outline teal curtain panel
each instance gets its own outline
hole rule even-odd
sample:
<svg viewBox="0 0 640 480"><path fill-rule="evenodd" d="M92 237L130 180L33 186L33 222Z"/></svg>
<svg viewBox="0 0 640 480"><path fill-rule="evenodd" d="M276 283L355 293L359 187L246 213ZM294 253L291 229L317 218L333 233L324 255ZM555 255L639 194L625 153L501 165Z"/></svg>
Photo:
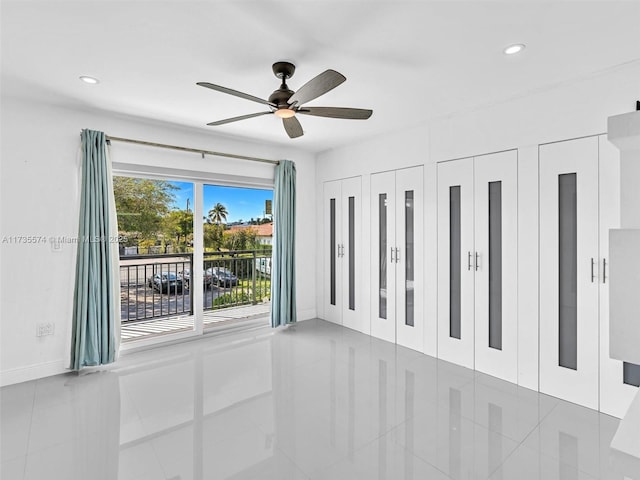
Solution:
<svg viewBox="0 0 640 480"><path fill-rule="evenodd" d="M271 324L273 328L296 322L295 251L296 184L296 174L295 163L287 160L282 160L276 168L275 175L274 200L274 231L271 287Z"/></svg>
<svg viewBox="0 0 640 480"><path fill-rule="evenodd" d="M84 129L81 134L82 164L82 179L80 189L80 207L74 299L70 368L77 371L84 367L112 363L116 360L119 338L119 294L117 268L119 259L117 253L117 224L115 225L115 202L113 198L111 167L107 154L105 133Z"/></svg>

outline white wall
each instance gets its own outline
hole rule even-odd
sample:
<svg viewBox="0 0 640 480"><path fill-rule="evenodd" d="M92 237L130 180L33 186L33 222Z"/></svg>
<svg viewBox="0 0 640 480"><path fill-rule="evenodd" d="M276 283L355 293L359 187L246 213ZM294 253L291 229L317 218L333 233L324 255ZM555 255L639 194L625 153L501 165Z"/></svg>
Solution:
<svg viewBox="0 0 640 480"><path fill-rule="evenodd" d="M87 128L104 131L109 135L274 159L284 158L296 161L298 188L297 232L297 252L316 251L315 198L304 193L315 189L315 160L313 155L291 148L251 142L101 112L74 110L22 100L2 97L2 142L1 147L2 171L0 201L2 216L0 236L27 235L76 237L78 225L79 147L81 128ZM68 362L70 343L75 260L75 247L66 245L60 252L53 253L49 244L5 244L1 245L0 311L1 315L0 353L1 383L6 384L63 372ZM111 150L113 162L152 165L168 168L262 178L267 180L273 178L273 167L246 161L213 158L167 150L114 143ZM296 263L298 279L298 314L300 319L315 318L315 263L312 255L298 254ZM39 338L35 336L37 323L55 322L55 335Z"/></svg>
<svg viewBox="0 0 640 480"><path fill-rule="evenodd" d="M519 150L519 341L519 384L538 389L538 233L537 220L538 198L537 148L539 144L606 132L608 116L634 110L636 99L640 99L640 63L635 63L595 75L588 78L539 90L505 102L436 120L410 130L322 153L317 158L317 216L322 219L322 182L357 175L363 175L363 205L369 206L369 177L371 173L425 164L425 251L425 353L436 356L437 270L436 233L436 162L512 149ZM318 285L323 286L322 258L318 258ZM363 238L369 238L367 216L363 217ZM369 278L371 262L366 261L363 278ZM318 311L321 316L323 303L320 288L318 294ZM370 289L364 286L365 303L370 304ZM363 255L370 259L370 247L365 240ZM322 231L318 238L325 238Z"/></svg>

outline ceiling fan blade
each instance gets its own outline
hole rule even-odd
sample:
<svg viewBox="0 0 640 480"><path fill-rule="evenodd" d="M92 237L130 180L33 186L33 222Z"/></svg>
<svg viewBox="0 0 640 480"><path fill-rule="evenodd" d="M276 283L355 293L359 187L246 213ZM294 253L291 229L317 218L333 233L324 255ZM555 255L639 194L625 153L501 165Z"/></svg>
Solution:
<svg viewBox="0 0 640 480"><path fill-rule="evenodd" d="M268 114L272 114L272 111L267 111L265 112L261 112L235 117L230 118L217 121L208 123L207 125L212 126L217 126L238 121L255 117Z"/></svg>
<svg viewBox="0 0 640 480"><path fill-rule="evenodd" d="M197 82L197 85L214 90L249 100L274 107L277 106L273 103L268 101L254 96L225 87L213 84L206 82Z"/></svg>
<svg viewBox="0 0 640 480"><path fill-rule="evenodd" d="M300 123L295 116L288 118L283 118L283 125L287 133L290 138L295 138L299 137L303 135L303 131L302 127Z"/></svg>
<svg viewBox="0 0 640 480"><path fill-rule="evenodd" d="M297 113L315 116L332 118L365 120L371 117L373 111L368 109L347 108L337 107L305 107L297 110Z"/></svg>
<svg viewBox="0 0 640 480"><path fill-rule="evenodd" d="M328 92L342 83L346 81L346 77L336 71L329 69L315 77L301 87L290 97L288 101L290 104L295 102L299 105L304 104Z"/></svg>

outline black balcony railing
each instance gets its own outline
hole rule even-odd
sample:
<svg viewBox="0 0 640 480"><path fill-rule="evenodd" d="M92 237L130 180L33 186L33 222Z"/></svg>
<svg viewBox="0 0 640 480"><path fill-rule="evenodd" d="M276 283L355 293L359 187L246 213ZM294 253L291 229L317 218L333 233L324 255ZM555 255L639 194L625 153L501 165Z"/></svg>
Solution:
<svg viewBox="0 0 640 480"><path fill-rule="evenodd" d="M134 322L173 316L193 315L193 289L191 283L193 276L193 253L177 254L139 255L124 255L120 257L121 315L121 322ZM270 301L271 250L247 250L243 251L217 252L205 254L203 269L203 310L215 310Z"/></svg>
<svg viewBox="0 0 640 480"><path fill-rule="evenodd" d="M207 253L204 262L204 281L209 282L211 289L205 290L204 301L204 310L214 310L243 305L247 305L270 301L271 289L271 250L245 250L241 251Z"/></svg>
<svg viewBox="0 0 640 480"><path fill-rule="evenodd" d="M188 283L184 278L192 269L193 258L192 254L166 254L158 255L122 256L120 268L121 302L121 322L137 321L179 315L189 315L193 313L192 291L188 288Z"/></svg>

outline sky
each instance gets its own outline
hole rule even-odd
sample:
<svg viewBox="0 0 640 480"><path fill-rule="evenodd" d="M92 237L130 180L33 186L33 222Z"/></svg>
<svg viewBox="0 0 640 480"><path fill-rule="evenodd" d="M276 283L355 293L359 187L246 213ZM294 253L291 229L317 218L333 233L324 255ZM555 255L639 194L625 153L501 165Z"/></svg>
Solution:
<svg viewBox="0 0 640 480"><path fill-rule="evenodd" d="M228 212L227 223L243 220L248 221L252 218L262 218L265 207L265 199L273 200L273 190L264 190L245 188L217 186L215 185L204 185L204 205L203 212L206 216L208 212L217 202L224 204ZM174 191L175 199L173 207L179 209L185 209L188 200L190 209L193 209L193 184L189 182L183 182L174 181L169 182L180 189Z"/></svg>

